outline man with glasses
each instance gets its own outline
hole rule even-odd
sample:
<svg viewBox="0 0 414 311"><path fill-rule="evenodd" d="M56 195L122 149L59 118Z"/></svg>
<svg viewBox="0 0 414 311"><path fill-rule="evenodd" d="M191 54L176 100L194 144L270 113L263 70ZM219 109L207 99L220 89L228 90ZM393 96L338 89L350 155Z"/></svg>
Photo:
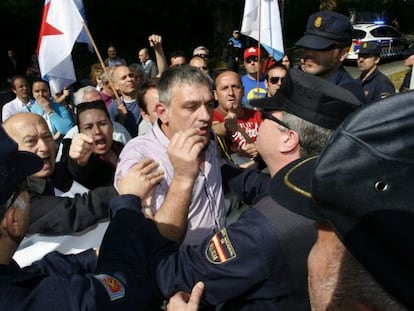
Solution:
<svg viewBox="0 0 414 311"><path fill-rule="evenodd" d="M303 37L296 42L296 46L303 47L303 56L302 54L303 64L302 69L306 72L318 76L344 88L348 90L356 96L361 102L365 103L366 101L361 85L351 77L349 73L344 69L343 64L345 60L352 42L353 28L348 17L333 11L321 11L312 14L308 19L306 29Z"/></svg>
<svg viewBox="0 0 414 311"><path fill-rule="evenodd" d="M265 85L267 89L267 97L271 97L275 95L280 88L285 77L287 73L287 68L283 65L279 63L275 63L275 64L269 67L267 71L265 82Z"/></svg>
<svg viewBox="0 0 414 311"><path fill-rule="evenodd" d="M193 51L193 56L199 56L207 60L208 60L209 54L209 50L204 46L197 46Z"/></svg>
<svg viewBox="0 0 414 311"><path fill-rule="evenodd" d="M170 256L161 261L156 270L158 285L166 298L178 291L191 292L192 287L199 281L204 281L204 290L203 303L216 305L225 302L224 310L310 310L307 289L307 272L306 265L308 253L316 238L315 222L291 212L274 202L268 193L269 177L254 170L245 170L242 176L233 178L235 172L229 165L223 169L223 175L230 180L229 185L231 189L239 194L252 207L244 212L237 221L202 242L199 246L191 248L185 247L181 249L178 255ZM326 144L333 130L341 123L343 119L360 106L360 102L351 93L331 83L296 70L291 69L280 91L273 97L256 100L251 103L263 111L263 118L256 142L257 149L266 163L272 176L286 165L302 156L318 154Z"/></svg>
<svg viewBox="0 0 414 311"><path fill-rule="evenodd" d="M262 98L266 96L266 91L265 80L264 76L260 73L261 57L261 51L256 47L250 47L244 50L244 65L246 72L241 78L244 89L244 96L242 100L243 107L251 108L248 101L255 99Z"/></svg>

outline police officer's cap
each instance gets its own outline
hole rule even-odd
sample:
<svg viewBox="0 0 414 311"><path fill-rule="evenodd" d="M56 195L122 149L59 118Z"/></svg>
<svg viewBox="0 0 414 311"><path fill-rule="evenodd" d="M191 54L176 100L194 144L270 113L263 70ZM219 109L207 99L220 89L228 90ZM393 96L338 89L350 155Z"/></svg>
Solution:
<svg viewBox="0 0 414 311"><path fill-rule="evenodd" d="M331 11L319 11L321 12L314 13L310 16L307 23L306 30L303 37L296 42L296 45L315 50L323 50L331 47L334 45L341 47L351 46L352 40L353 28L348 17L339 13Z"/></svg>
<svg viewBox="0 0 414 311"><path fill-rule="evenodd" d="M381 49L380 45L375 42L363 42L360 47L360 51L359 49L358 55L373 56L380 56L381 53Z"/></svg>
<svg viewBox="0 0 414 311"><path fill-rule="evenodd" d="M407 92L390 97L359 109L342 123L318 158L299 159L280 170L273 178L270 187L270 192L273 199L286 208L307 217L330 225L346 247L383 288L409 309L414 311L414 296L412 292L414 284L414 240L412 230L414 219L414 139L414 115L413 92Z"/></svg>
<svg viewBox="0 0 414 311"><path fill-rule="evenodd" d="M20 184L29 176L37 172L42 168L44 163L38 156L31 152L19 151L17 145L6 133L2 126L0 126L0 215L4 216L5 209L9 207L10 200Z"/></svg>
<svg viewBox="0 0 414 311"><path fill-rule="evenodd" d="M249 102L252 106L262 110L272 111L275 110L285 111L324 128L333 129L337 127L350 113L360 107L361 103L352 93L328 81L296 69L289 69L288 73L283 82L281 87L275 95L276 96L253 100Z"/></svg>

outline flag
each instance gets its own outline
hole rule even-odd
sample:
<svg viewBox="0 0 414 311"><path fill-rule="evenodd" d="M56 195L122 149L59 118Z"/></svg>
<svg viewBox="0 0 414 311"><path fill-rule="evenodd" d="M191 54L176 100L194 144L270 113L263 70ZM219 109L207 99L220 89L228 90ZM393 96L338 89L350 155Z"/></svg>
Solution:
<svg viewBox="0 0 414 311"><path fill-rule="evenodd" d="M88 44L89 51L92 52L94 51L93 48L91 41L84 28L83 28L81 32L78 37L77 42L80 43L84 43ZM75 3L82 17L86 24L87 24L86 15L84 5L82 0L74 0Z"/></svg>
<svg viewBox="0 0 414 311"><path fill-rule="evenodd" d="M42 78L49 81L52 96L76 81L76 77L71 54L74 44L83 28L83 19L73 1L74 0L45 0L43 15L41 23L37 52L39 60L39 65Z"/></svg>
<svg viewBox="0 0 414 311"><path fill-rule="evenodd" d="M259 41L259 30L260 32L260 43L267 52L276 60L280 60L284 54L284 48L281 23L278 0L246 0L245 5L241 30L241 33L254 39ZM261 5L259 5L259 1L261 1Z"/></svg>

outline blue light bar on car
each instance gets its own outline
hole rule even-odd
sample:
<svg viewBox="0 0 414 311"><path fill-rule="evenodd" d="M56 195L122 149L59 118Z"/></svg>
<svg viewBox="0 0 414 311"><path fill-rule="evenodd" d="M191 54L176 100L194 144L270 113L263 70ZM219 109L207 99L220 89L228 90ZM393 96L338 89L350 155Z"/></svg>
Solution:
<svg viewBox="0 0 414 311"><path fill-rule="evenodd" d="M386 23L382 20L376 20L378 21L374 21L374 24L378 25L382 25Z"/></svg>

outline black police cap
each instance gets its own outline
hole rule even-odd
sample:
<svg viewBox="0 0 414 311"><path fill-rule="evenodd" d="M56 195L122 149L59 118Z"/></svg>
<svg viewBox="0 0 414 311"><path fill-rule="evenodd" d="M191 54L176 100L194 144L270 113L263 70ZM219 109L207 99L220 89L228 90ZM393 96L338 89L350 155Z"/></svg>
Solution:
<svg viewBox="0 0 414 311"><path fill-rule="evenodd" d="M334 129L352 112L360 107L361 103L352 93L328 81L296 69L289 69L288 73L281 87L275 95L276 96L253 100L249 102L252 106L262 110L276 110L285 111L324 128Z"/></svg>

